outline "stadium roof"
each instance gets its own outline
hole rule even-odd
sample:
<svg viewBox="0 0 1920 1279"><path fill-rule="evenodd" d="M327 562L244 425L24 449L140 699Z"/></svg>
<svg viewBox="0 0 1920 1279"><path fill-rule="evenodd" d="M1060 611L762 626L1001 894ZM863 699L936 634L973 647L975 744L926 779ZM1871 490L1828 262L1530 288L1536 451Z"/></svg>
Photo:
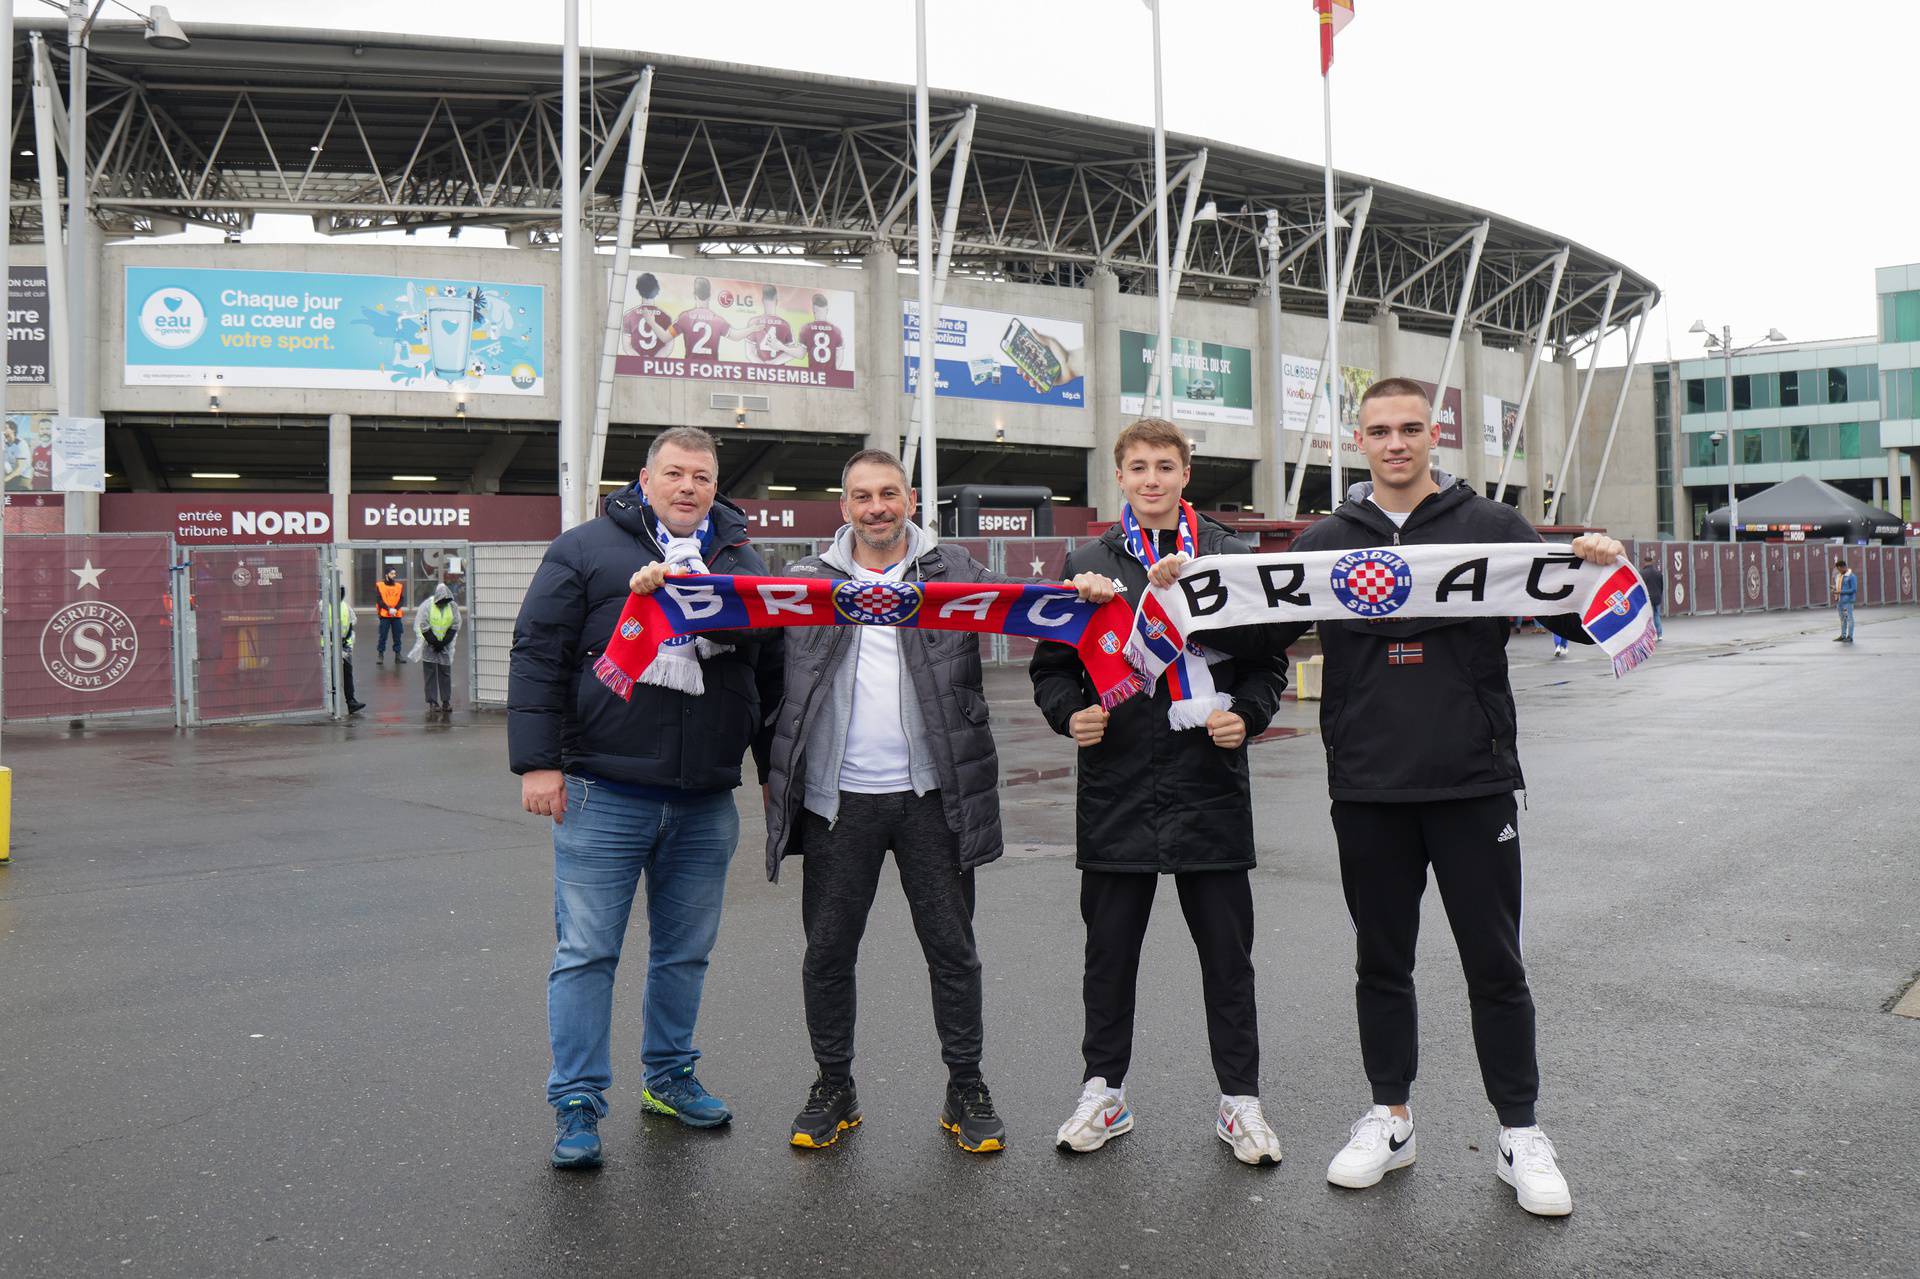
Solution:
<svg viewBox="0 0 1920 1279"><path fill-rule="evenodd" d="M149 47L137 25L102 23L93 33L87 135L94 214L114 235L163 233L192 223L239 231L261 212L310 215L318 229L335 234L423 227L498 227L538 244L558 232L561 111L559 46L381 34L191 24L192 46L175 52ZM583 153L591 163L588 219L602 241L614 234L626 146L623 130L644 66L655 67L635 240L714 254L771 253L821 260L860 256L881 241L913 256L911 87L598 48L582 52L593 90L583 98ZM952 260L955 273L1070 286L1107 267L1126 291L1151 292L1154 276L1151 130L1033 106L935 89L935 140L948 142L976 109ZM1617 276L1609 329L1651 308L1660 295L1652 281L1561 236L1418 191L1342 173L1343 205L1372 192L1347 304L1350 320L1390 308L1408 330L1446 332L1467 279L1472 230L1487 224L1469 312L1489 344L1510 346L1530 337L1551 305L1548 341L1568 350L1594 338ZM1309 311L1323 307L1321 170L1317 165L1180 135L1169 136L1169 183L1194 168L1219 217L1195 223L1181 295L1246 300L1266 279L1265 211L1277 211L1282 305ZM32 62L26 32L44 35L43 66L65 87L65 23L27 18L14 53L17 137L33 137ZM15 155L12 189L15 239L39 236L37 162ZM958 146L935 159L935 192L943 202ZM1553 263L1564 249L1564 276L1550 302Z"/></svg>

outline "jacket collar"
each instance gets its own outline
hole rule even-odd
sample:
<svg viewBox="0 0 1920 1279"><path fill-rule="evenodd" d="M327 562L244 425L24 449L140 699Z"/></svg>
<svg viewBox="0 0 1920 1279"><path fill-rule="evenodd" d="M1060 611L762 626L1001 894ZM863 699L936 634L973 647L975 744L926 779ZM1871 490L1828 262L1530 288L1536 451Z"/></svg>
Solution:
<svg viewBox="0 0 1920 1279"><path fill-rule="evenodd" d="M853 552L853 531L851 525L843 525L835 536L830 547L820 555L820 561L849 579L857 575L857 564ZM899 576L905 576L905 565L913 565L917 576L926 576L927 565L921 562L933 549L922 527L910 520L905 522L906 548L900 564L901 570Z"/></svg>
<svg viewBox="0 0 1920 1279"><path fill-rule="evenodd" d="M1433 475L1442 485L1438 492L1429 495L1418 504L1403 526L1396 527L1383 510L1370 500L1373 487L1371 481L1356 484L1349 489L1349 497L1333 514L1389 539L1426 523L1470 500L1475 495L1472 486L1464 480L1457 480L1436 468Z"/></svg>
<svg viewBox="0 0 1920 1279"><path fill-rule="evenodd" d="M643 541L658 553L664 551L658 544L652 519L641 496L638 482L607 495L602 504L603 514L620 528ZM717 495L709 514L713 535L713 549L716 553L722 549L747 544L750 540L745 512L729 498Z"/></svg>

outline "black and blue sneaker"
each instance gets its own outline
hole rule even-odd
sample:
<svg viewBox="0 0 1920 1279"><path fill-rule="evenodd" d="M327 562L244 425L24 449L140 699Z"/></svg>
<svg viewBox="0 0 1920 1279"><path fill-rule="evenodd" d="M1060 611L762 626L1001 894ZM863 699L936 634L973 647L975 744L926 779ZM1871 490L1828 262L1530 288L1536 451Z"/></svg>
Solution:
<svg viewBox="0 0 1920 1279"><path fill-rule="evenodd" d="M602 1161L602 1143L597 1131L599 1112L593 1100L584 1094L573 1094L562 1099L556 1108L557 1135L550 1159L554 1167L565 1169L588 1169L600 1167Z"/></svg>
<svg viewBox="0 0 1920 1279"><path fill-rule="evenodd" d="M707 1128L728 1124L732 1117L732 1112L724 1100L709 1093L693 1073L693 1068L690 1064L677 1072L649 1084L643 1089L642 1102L649 1111L674 1117L690 1127Z"/></svg>

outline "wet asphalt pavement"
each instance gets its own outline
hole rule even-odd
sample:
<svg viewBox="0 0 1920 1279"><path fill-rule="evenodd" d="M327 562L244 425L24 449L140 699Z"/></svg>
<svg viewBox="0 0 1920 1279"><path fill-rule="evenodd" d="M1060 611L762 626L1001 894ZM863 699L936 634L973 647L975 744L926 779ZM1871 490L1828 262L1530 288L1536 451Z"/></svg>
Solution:
<svg viewBox="0 0 1920 1279"><path fill-rule="evenodd" d="M1009 855L979 875L978 931L987 977L987 1073L1012 1141L999 1157L964 1155L935 1124L943 1085L923 963L892 874L884 882L862 957L857 1077L867 1122L829 1152L795 1152L784 1141L812 1071L800 1006L798 873L765 883L757 802L746 817L701 1022L702 1077L740 1116L729 1129L696 1133L638 1109L639 936L617 1007L607 1167L595 1176L546 1167L544 978L551 951L551 847L505 770L503 719L465 712L427 724L413 667L360 677L404 681L352 725L9 731L3 757L15 770L14 862L0 878L0 1275L1460 1275L1912 1276L1920 1266L1920 1023L1886 1011L1920 966L1920 881L1910 760L1919 711L1920 611L1862 610L1857 646L1832 645L1824 613L1680 621L1654 663L1618 682L1591 651L1554 663L1540 635L1513 642L1525 768L1526 950L1540 1015L1541 1115L1574 1189L1570 1220L1530 1219L1491 1171L1496 1122L1480 1091L1458 967L1435 893L1428 896L1419 975L1423 1011L1418 1164L1366 1193L1329 1188L1323 1168L1366 1101L1352 1014L1351 937L1340 895L1312 706L1288 705L1278 724L1302 731L1254 747L1261 864L1254 876L1265 1108L1287 1151L1278 1170L1240 1167L1216 1138L1196 963L1167 885L1143 960L1132 1134L1090 1157L1062 1156L1050 1139L1078 1096L1080 922L1072 854L1071 746L1045 732L1017 669L989 680L1003 760Z"/></svg>

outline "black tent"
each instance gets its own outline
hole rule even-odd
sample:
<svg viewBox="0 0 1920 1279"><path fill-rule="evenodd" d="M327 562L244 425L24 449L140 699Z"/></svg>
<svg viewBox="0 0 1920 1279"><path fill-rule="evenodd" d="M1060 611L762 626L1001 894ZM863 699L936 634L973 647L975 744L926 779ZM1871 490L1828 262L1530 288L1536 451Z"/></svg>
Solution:
<svg viewBox="0 0 1920 1279"><path fill-rule="evenodd" d="M1860 500L1831 485L1810 476L1800 474L1739 502L1739 535L1756 540L1800 531L1810 540L1840 538L1851 544L1872 539L1894 545L1904 544L1904 526L1899 516ZM1706 515L1704 535L1708 540L1725 540L1729 510L1724 506Z"/></svg>

